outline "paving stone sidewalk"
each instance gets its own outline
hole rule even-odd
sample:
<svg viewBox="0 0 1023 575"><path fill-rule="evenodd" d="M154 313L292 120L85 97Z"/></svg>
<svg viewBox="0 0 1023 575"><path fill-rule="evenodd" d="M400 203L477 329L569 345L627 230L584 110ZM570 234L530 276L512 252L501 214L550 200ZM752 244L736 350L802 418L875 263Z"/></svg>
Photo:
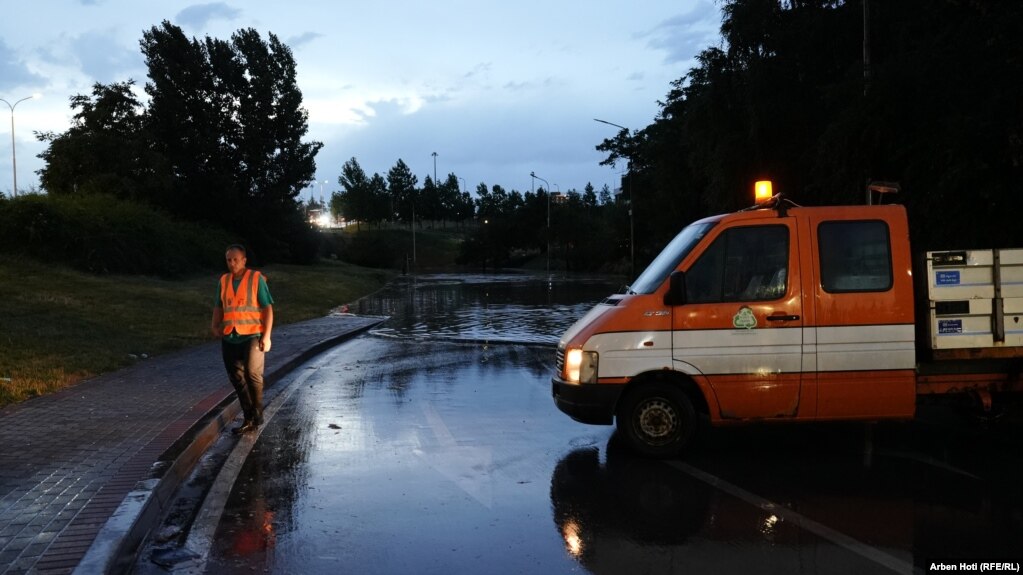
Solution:
<svg viewBox="0 0 1023 575"><path fill-rule="evenodd" d="M217 341L142 361L133 366L83 382L60 392L0 409L0 575L71 573L88 551L100 530L137 483L152 477L154 466L167 460L167 454L188 439L190 430L232 402L233 391L226 377ZM337 314L274 329L273 347L266 360L266 381L269 386L306 360L353 335L381 322L383 318Z"/></svg>

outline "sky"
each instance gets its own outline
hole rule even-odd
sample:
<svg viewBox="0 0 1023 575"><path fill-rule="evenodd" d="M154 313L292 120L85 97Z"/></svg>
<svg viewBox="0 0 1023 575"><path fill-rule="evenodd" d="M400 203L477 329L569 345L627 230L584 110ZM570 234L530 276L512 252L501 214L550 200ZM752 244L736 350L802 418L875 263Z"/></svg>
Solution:
<svg viewBox="0 0 1023 575"><path fill-rule="evenodd" d="M315 182L302 193L303 200L335 192L343 163L354 157L368 175L385 174L401 158L422 183L427 175L443 180L452 172L470 192L480 183L523 192L545 186L557 191L583 190L587 184L614 189L625 166L600 166L606 156L594 147L619 130L594 118L638 130L654 122L671 85L696 65L695 56L704 49L720 45L720 6L713 0L644 0L630 3L606 0L531 0L503 1L459 0L293 1L236 0L206 3L124 0L5 0L0 17L0 98L11 104L36 94L41 97L17 103L13 113L18 190L38 189L43 147L33 132L65 132L71 125L70 97L91 92L92 85L134 80L141 96L148 74L138 43L145 31L167 19L193 38L212 37L227 40L238 29L253 28L266 40L271 32L291 48L297 65L297 80L309 118L308 140L322 141ZM0 101L0 194L13 191L10 109Z"/></svg>

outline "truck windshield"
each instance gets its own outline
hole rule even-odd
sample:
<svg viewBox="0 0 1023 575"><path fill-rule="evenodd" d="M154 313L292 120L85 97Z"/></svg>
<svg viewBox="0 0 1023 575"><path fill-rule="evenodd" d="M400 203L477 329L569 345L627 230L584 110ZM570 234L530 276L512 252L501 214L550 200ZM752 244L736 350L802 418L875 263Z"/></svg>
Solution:
<svg viewBox="0 0 1023 575"><path fill-rule="evenodd" d="M682 230L661 252L638 277L628 291L629 293L642 294L653 293L678 266L685 257L717 222L711 221L691 224Z"/></svg>

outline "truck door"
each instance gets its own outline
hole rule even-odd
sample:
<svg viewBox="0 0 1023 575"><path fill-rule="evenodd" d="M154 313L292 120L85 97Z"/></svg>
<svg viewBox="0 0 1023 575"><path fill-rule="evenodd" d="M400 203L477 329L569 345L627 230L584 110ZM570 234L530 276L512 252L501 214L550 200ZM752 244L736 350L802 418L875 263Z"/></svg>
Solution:
<svg viewBox="0 0 1023 575"><path fill-rule="evenodd" d="M898 418L912 416L915 409L915 373L914 314L908 234L903 208L896 206L845 208L839 213L815 212L806 217L818 267L814 267L812 287L815 322L811 331L816 352L816 417L820 419Z"/></svg>
<svg viewBox="0 0 1023 575"><path fill-rule="evenodd" d="M686 304L672 308L673 359L677 370L704 377L715 393L719 416L724 419L745 419L795 417L799 411L803 348L803 316L800 286L800 264L795 217L779 217L775 211L770 216L717 229L716 235L685 271Z"/></svg>

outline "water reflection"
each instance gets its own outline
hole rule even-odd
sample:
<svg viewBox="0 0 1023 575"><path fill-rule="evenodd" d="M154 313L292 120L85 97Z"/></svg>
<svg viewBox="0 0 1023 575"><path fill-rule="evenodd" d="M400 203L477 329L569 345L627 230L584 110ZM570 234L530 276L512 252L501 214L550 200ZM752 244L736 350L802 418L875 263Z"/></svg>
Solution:
<svg viewBox="0 0 1023 575"><path fill-rule="evenodd" d="M556 345L560 335L597 302L616 290L620 281L604 278L557 278L549 282L547 277L519 274L460 275L439 274L400 278L379 292L349 306L352 313L366 315L386 315L392 318L373 332L377 336L480 343L510 343Z"/></svg>
<svg viewBox="0 0 1023 575"><path fill-rule="evenodd" d="M678 471L659 461L633 457L615 439L609 444L606 460L601 462L600 450L595 446L572 451L557 464L551 479L551 496L554 521L565 542L566 551L593 573L625 572L618 568L631 564L635 567L628 572L666 572L665 554L699 533L707 523L713 494L709 486Z"/></svg>
<svg viewBox="0 0 1023 575"><path fill-rule="evenodd" d="M866 462L856 446L843 444L844 435L825 430L811 434L823 437L821 446L788 440L794 436L784 430L743 429L727 434L746 443L776 444L772 447L744 448L726 444L693 455L685 461L654 461L638 458L623 447L617 435L611 437L603 461L598 447L573 450L559 461L550 480L554 524L567 552L591 573L649 572L654 573L713 572L859 573L924 572L931 561L957 557L1012 556L1021 530L1017 496L994 486L992 482L954 468L942 468L885 437L878 445L879 454Z"/></svg>

